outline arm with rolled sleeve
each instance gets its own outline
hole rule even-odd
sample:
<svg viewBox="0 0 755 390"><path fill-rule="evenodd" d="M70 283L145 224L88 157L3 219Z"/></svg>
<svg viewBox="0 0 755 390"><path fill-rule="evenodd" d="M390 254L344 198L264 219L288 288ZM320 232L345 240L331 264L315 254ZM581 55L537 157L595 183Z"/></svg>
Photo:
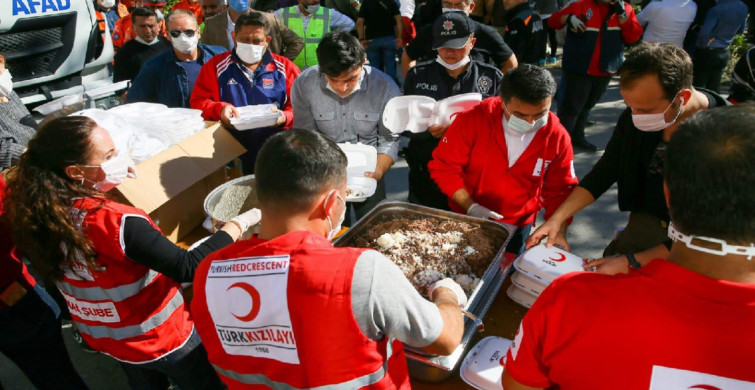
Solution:
<svg viewBox="0 0 755 390"><path fill-rule="evenodd" d="M628 44L632 44L640 40L642 36L643 32L643 28L638 21L634 10L630 4L626 3L624 5L627 16L627 20L620 24L621 31L622 37L624 42Z"/></svg>
<svg viewBox="0 0 755 390"><path fill-rule="evenodd" d="M308 78L299 78L294 82L290 92L294 118L293 123L296 128L318 131L317 125L314 119L312 112L311 105L305 90L310 87L307 83L315 83L318 79L310 77Z"/></svg>
<svg viewBox="0 0 755 390"><path fill-rule="evenodd" d="M210 121L220 121L222 108L229 103L220 102L220 91L217 78L216 67L216 61L211 60L202 66L194 87L190 100L190 104L191 108L201 110L205 120Z"/></svg>
<svg viewBox="0 0 755 390"><path fill-rule="evenodd" d="M578 182L573 165L573 150L568 137L564 135L559 141L560 145L558 153L549 166L543 179L542 195L545 211L544 219L547 221L551 216L566 199L570 194Z"/></svg>
<svg viewBox="0 0 755 390"><path fill-rule="evenodd" d="M398 158L399 138L384 126L382 118L382 112L390 99L401 95L401 92L397 85L392 80L388 80L388 84L382 100L380 103L381 114L378 123L378 130L377 150L379 154L384 154L390 157L395 162Z"/></svg>
<svg viewBox="0 0 755 390"><path fill-rule="evenodd" d="M428 164L428 168L431 177L436 183L441 191L451 198L459 189L466 189L464 179L464 171L469 161L470 154L476 140L475 124L469 119L471 112L466 112L459 115L450 126L433 153L433 158Z"/></svg>
<svg viewBox="0 0 755 390"><path fill-rule="evenodd" d="M355 28L355 24L353 20L335 9L331 9L331 13L330 26L333 31L338 31L349 32Z"/></svg>

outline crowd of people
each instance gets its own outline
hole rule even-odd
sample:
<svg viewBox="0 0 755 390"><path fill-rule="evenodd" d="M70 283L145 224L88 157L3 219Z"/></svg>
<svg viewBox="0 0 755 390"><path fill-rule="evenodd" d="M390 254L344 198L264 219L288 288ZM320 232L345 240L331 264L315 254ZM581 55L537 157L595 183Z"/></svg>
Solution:
<svg viewBox="0 0 755 390"><path fill-rule="evenodd" d="M88 347L117 359L133 389L312 388L410 388L404 343L442 356L452 353L462 340L465 292L452 278L435 282L424 299L391 260L374 250L333 247L331 239L386 199L385 175L402 156L408 161L409 202L514 226L506 251L516 256L542 242L569 250L567 229L577 214L616 184L618 209L629 213L627 225L606 246L602 258L585 263L586 272L560 278L547 288L524 318L507 355L504 389L667 389L671 385L753 388L755 377L749 358L755 339L748 326L755 318L755 207L750 191L755 185L755 96L754 51L747 51L734 66L728 100L719 93L733 38L745 30L749 6L739 0L661 0L644 4L640 12L621 0L530 1L524 0L296 0L180 0L165 13L165 0L95 0L101 34L109 34L117 50L113 64L114 81L132 80L123 100L198 109L206 121L219 121L247 151L240 157L243 173L254 174L259 207L238 215L197 247L186 251L170 241L145 211L113 201L106 193L137 172L126 151L117 151L109 133L89 117L67 116L36 123L13 90L12 77L0 55L0 168L6 170L0 180L0 351L13 360L39 389L86 389L67 354L60 332L61 310L66 311ZM432 125L425 132L397 134L383 122L389 100L401 96L420 96L440 100L467 93L480 93L481 103L456 115L450 126ZM574 169L574 154L599 151L584 135L592 110L616 78L625 107L598 162L579 180ZM378 181L375 193L362 203L346 202L346 157L336 143L363 143L377 149L376 169L364 175ZM277 122L269 127L239 132L231 123L243 106L274 104ZM558 62L558 31L564 29L560 78L547 66ZM194 300L185 303L180 287L193 281ZM239 238L254 226L260 231L249 240ZM535 229L535 220L543 210L545 222ZM59 294L60 307L48 293Z"/></svg>

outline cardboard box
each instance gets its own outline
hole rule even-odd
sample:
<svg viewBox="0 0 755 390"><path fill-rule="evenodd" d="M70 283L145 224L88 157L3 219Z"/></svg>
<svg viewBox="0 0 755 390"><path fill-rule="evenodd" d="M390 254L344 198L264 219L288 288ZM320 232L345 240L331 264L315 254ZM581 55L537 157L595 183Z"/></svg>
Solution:
<svg viewBox="0 0 755 390"><path fill-rule="evenodd" d="M245 148L237 141L217 122L206 122L206 128L202 131L137 165L138 178L127 180L110 192L117 201L132 205L145 211L158 224L164 235L172 241L177 242L201 225L206 217L203 208L204 199L211 190L227 180L225 165L245 152Z"/></svg>

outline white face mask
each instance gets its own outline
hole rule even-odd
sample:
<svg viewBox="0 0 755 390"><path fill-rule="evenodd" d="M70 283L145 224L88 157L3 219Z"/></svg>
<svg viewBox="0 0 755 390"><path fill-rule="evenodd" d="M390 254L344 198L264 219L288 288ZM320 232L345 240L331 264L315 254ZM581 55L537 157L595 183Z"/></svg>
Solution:
<svg viewBox="0 0 755 390"><path fill-rule="evenodd" d="M538 130L546 125L548 121L548 111L541 117L537 119L532 123L520 118L515 116L507 111L506 107L504 105L504 111L511 117L507 120L505 114L503 117L503 126L507 128L515 131L519 133L524 134L530 133Z"/></svg>
<svg viewBox="0 0 755 390"><path fill-rule="evenodd" d="M180 52L184 54L191 54L197 48L199 36L195 33L192 37L188 37L183 33L181 33L178 38L172 38L172 44L175 49Z"/></svg>
<svg viewBox="0 0 755 390"><path fill-rule="evenodd" d="M136 177L128 171L130 169L136 172L134 164L130 157L124 153L125 154L120 154L102 163L99 167L105 174L107 176L101 181L94 183L93 188L98 191L103 192L107 192L123 182L128 177ZM95 167L93 166L83 165L86 167Z"/></svg>
<svg viewBox="0 0 755 390"><path fill-rule="evenodd" d="M13 89L12 77L7 67L0 76L0 97L9 97Z"/></svg>
<svg viewBox="0 0 755 390"><path fill-rule="evenodd" d="M665 121L665 114L673 105L673 101L676 97L676 95L667 108L662 113L650 114L632 114L632 120L635 127L641 131L650 132L660 131L674 124L681 114L684 102L684 98L682 96L680 105L677 113L672 121L668 122Z"/></svg>
<svg viewBox="0 0 755 390"><path fill-rule="evenodd" d="M114 0L102 0L101 3L100 2L102 8L109 9L115 6L116 1Z"/></svg>
<svg viewBox="0 0 755 390"><path fill-rule="evenodd" d="M357 92L361 87L361 83L363 75L364 70L360 75L360 77L356 85L351 92L349 92L347 96L342 96L331 86L329 80L328 82L326 78L326 88L342 98L345 98Z"/></svg>
<svg viewBox="0 0 755 390"><path fill-rule="evenodd" d="M332 192L335 193L338 199L343 203L344 207L343 212L338 222L334 225L329 215L327 217L330 227L327 237L329 241L333 239L340 231L342 228L342 223L344 222L347 208L345 200L337 192Z"/></svg>
<svg viewBox="0 0 755 390"><path fill-rule="evenodd" d="M446 62L442 59L440 55L438 55L436 59L436 61L444 67L449 70L456 70L461 68L465 66L470 62L470 58L468 55L456 63L454 64L450 64Z"/></svg>
<svg viewBox="0 0 755 390"><path fill-rule="evenodd" d="M443 7L442 9L442 13L453 12L466 12L466 10L461 10L454 8L447 8Z"/></svg>
<svg viewBox="0 0 755 390"><path fill-rule="evenodd" d="M158 37L157 36L150 42L145 41L145 40L138 36L136 36L135 40L145 45L149 45L150 46L158 43L159 41Z"/></svg>
<svg viewBox="0 0 755 390"><path fill-rule="evenodd" d="M310 15L312 15L316 13L319 10L320 6L319 4L315 4L313 5L307 5L305 8Z"/></svg>
<svg viewBox="0 0 755 390"><path fill-rule="evenodd" d="M730 254L746 256L749 261L755 256L755 243L748 246L729 245L726 241L719 239L701 236L691 235L687 235L675 229L675 227L672 222L668 227L668 236L674 241L678 241L683 243L690 249L706 253L722 256ZM715 244L720 246L720 249L713 249L697 245L693 243L693 240L703 241Z"/></svg>
<svg viewBox="0 0 755 390"><path fill-rule="evenodd" d="M262 45L246 44L247 43L236 42L235 51L237 55L244 63L249 64L255 64L260 62L267 46Z"/></svg>

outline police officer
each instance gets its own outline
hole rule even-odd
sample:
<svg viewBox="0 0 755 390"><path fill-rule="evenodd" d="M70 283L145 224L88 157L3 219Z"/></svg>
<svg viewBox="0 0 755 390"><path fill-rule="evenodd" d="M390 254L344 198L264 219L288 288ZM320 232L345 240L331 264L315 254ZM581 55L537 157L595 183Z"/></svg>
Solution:
<svg viewBox="0 0 755 390"><path fill-rule="evenodd" d="M438 101L454 95L477 92L485 98L499 94L499 85L504 73L493 66L470 59L470 53L475 43L472 21L466 14L458 12L450 12L437 19L433 26L433 49L437 49L438 55L436 60L418 64L409 71L405 83L405 95L421 95L431 97ZM440 209L448 209L448 198L439 190L437 185L430 177L427 166L432 157L432 153L447 130L447 126L430 126L427 132L412 134L406 155L409 166L409 198L410 202Z"/></svg>
<svg viewBox="0 0 755 390"><path fill-rule="evenodd" d="M505 18L506 24L504 36L504 40L514 52L519 62L538 65L545 42L546 38L546 32L543 26L543 22L540 16L534 9L533 3L531 3L527 0L504 0L503 3L506 11Z"/></svg>

